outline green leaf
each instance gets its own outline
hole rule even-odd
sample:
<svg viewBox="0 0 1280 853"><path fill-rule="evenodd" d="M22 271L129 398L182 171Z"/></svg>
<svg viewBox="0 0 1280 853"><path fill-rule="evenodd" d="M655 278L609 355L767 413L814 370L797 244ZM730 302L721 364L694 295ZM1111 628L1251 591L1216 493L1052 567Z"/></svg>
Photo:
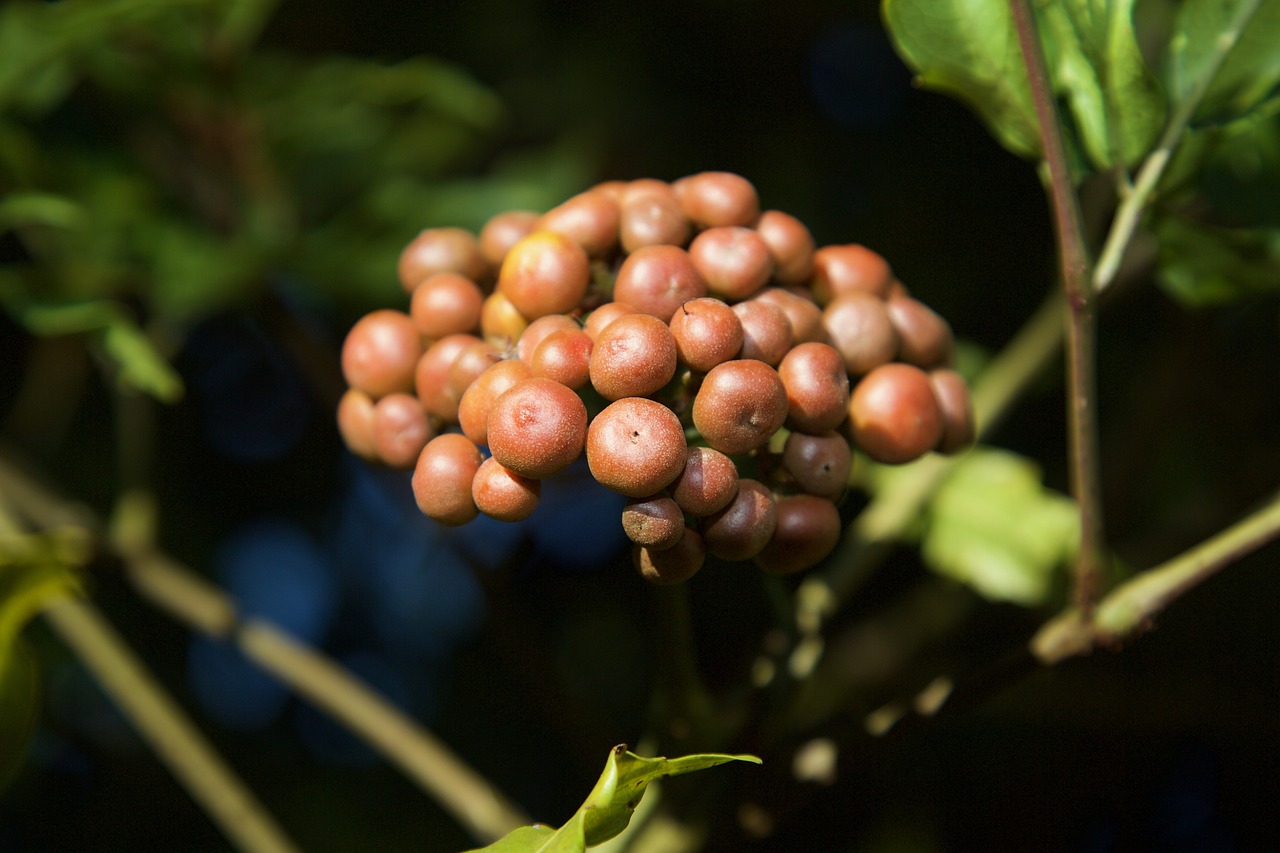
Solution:
<svg viewBox="0 0 1280 853"><path fill-rule="evenodd" d="M1042 32L1048 66L1052 72L1055 89L1065 98L1088 159L1100 169L1137 163L1151 149L1164 124L1166 108L1164 94L1143 60L1133 22L1133 0L1071 0L1071 2L1041 4Z"/></svg>
<svg viewBox="0 0 1280 853"><path fill-rule="evenodd" d="M1038 469L1030 460L1006 451L978 447L961 460L930 502L921 551L931 569L967 584L989 599L1032 606L1044 602L1051 592L1055 572L1070 559L1079 540L1078 514L1073 500L1043 487Z"/></svg>
<svg viewBox="0 0 1280 853"><path fill-rule="evenodd" d="M748 755L698 754L673 759L641 757L627 750L625 745L619 745L610 752L605 768L592 791L573 817L557 831L541 826L519 828L494 844L470 853L577 853L615 837L627 827L650 782L660 778L693 772L733 761L743 761L759 764L761 759Z"/></svg>
<svg viewBox="0 0 1280 853"><path fill-rule="evenodd" d="M1007 0L884 0L883 11L884 21L900 55L917 74L919 84L951 95L973 107L1001 144L1014 153L1027 158L1039 158L1041 149L1039 132L1025 67Z"/></svg>
<svg viewBox="0 0 1280 853"><path fill-rule="evenodd" d="M1160 242L1157 277L1162 289L1184 304L1195 308L1234 303L1249 297L1280 292L1280 228L1239 229L1210 226L1171 216L1157 221L1154 231Z"/></svg>
<svg viewBox="0 0 1280 853"><path fill-rule="evenodd" d="M1280 0L1185 0L1178 7L1166 62L1166 74L1171 95L1177 102L1186 99L1203 80L1214 60L1220 39L1239 28L1239 39L1210 82L1195 115L1197 122L1224 122L1244 115L1276 97L1280 84Z"/></svg>

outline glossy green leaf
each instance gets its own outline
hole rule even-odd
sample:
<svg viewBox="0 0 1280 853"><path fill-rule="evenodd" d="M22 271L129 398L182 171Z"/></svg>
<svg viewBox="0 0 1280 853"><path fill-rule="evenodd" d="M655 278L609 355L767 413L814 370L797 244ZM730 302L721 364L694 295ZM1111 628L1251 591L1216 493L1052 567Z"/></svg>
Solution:
<svg viewBox="0 0 1280 853"><path fill-rule="evenodd" d="M965 583L989 599L1032 606L1044 602L1052 590L1055 574L1070 558L1079 541L1078 515L1073 500L1042 486L1039 470L1030 460L1006 451L978 447L961 460L930 502L921 551L931 569Z"/></svg>
<svg viewBox="0 0 1280 853"><path fill-rule="evenodd" d="M883 18L899 53L918 76L919 84L954 96L974 109L1005 148L1023 157L1038 157L1041 151L1039 132L1025 67L1007 0L884 0Z"/></svg>
<svg viewBox="0 0 1280 853"><path fill-rule="evenodd" d="M1246 114L1265 102L1280 96L1280 0L1185 0L1178 8L1168 54L1166 73L1171 94L1176 101L1187 98L1209 72L1221 37L1239 29L1239 39L1210 82L1196 114L1197 121L1228 121Z"/></svg>
<svg viewBox="0 0 1280 853"><path fill-rule="evenodd" d="M541 826L519 828L497 842L473 853L577 853L615 837L627 827L649 784L660 778L693 772L733 761L743 761L759 764L761 759L748 755L698 754L673 759L659 758L644 758L628 751L623 744L610 751L605 768L592 791L573 817L557 831Z"/></svg>
<svg viewBox="0 0 1280 853"><path fill-rule="evenodd" d="M1166 108L1164 94L1143 60L1133 22L1133 0L1075 0L1040 5L1042 36L1056 91L1066 100L1087 157L1099 169L1136 163L1149 152L1164 125Z"/></svg>

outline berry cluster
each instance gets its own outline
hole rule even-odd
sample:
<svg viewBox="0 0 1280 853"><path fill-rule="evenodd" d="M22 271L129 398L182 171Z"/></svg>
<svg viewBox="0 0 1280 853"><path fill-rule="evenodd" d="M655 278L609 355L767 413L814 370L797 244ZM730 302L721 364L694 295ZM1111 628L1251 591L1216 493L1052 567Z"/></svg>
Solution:
<svg viewBox="0 0 1280 853"><path fill-rule="evenodd" d="M842 528L835 504L846 489L854 447L881 463L905 463L930 451L953 452L973 440L973 423L965 382L949 368L953 338L947 322L907 292L881 256L859 244L816 247L807 226L785 212L760 210L755 186L736 174L707 171L669 183L648 179L600 184L544 214L513 210L492 217L477 236L459 228L428 228L403 249L398 275L409 297L408 311L376 310L355 323L342 348L342 366L349 388L338 407L338 425L349 448L365 458L413 471L413 490L421 511L445 524L462 525L480 513L515 522L533 513L542 482L584 455L595 479L630 499L621 517L641 575L659 584L683 581L698 571L708 553L727 560L753 560L766 571L786 574L812 566L833 550Z"/></svg>

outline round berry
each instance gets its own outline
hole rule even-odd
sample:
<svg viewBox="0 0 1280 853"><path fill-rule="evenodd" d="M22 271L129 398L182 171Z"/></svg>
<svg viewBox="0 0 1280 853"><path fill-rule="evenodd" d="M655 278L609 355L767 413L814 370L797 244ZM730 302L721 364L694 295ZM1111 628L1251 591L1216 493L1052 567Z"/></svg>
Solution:
<svg viewBox="0 0 1280 853"><path fill-rule="evenodd" d="M857 292L867 293L881 297L886 296L894 277L892 269L882 256L861 244L824 246L815 252L813 260L813 277L810 288L819 304L824 304L842 295Z"/></svg>
<svg viewBox="0 0 1280 853"><path fill-rule="evenodd" d="M453 272L477 281L486 275L488 267L475 236L461 228L444 227L424 230L407 245L400 255L398 266L399 279L405 291L410 293L421 282L432 275L443 272Z"/></svg>
<svg viewBox="0 0 1280 853"><path fill-rule="evenodd" d="M692 516L699 517L710 515L724 508L736 496L739 485L739 476L734 462L726 455L712 448L699 446L687 447L685 464L680 474L669 486L670 494L682 511Z"/></svg>
<svg viewBox="0 0 1280 853"><path fill-rule="evenodd" d="M736 226L713 227L699 234L689 246L688 253L694 265L705 281L708 293L728 301L736 301L748 298L765 286L773 273L773 261L766 244L753 229Z"/></svg>
<svg viewBox="0 0 1280 853"><path fill-rule="evenodd" d="M423 513L441 523L451 526L466 524L477 516L478 510L472 497L472 482L482 462L482 456L477 446L464 436L454 433L447 433L435 437L425 446L417 461L412 478L412 487L417 505Z"/></svg>
<svg viewBox="0 0 1280 853"><path fill-rule="evenodd" d="M618 244L619 228L619 208L616 200L606 193L589 190L566 201L544 214L537 223L537 229L560 233L574 240L593 258L603 258L612 253Z"/></svg>
<svg viewBox="0 0 1280 853"><path fill-rule="evenodd" d="M661 245L684 246L690 238L692 226L670 189L665 192L641 189L627 194L620 211L619 236L624 251L631 253L648 246Z"/></svg>
<svg viewBox="0 0 1280 853"><path fill-rule="evenodd" d="M858 376L892 360L897 353L899 342L898 335L889 317L885 303L879 296L853 291L830 301L824 312L824 324L832 344L842 355L847 372L851 375Z"/></svg>
<svg viewBox="0 0 1280 853"><path fill-rule="evenodd" d="M479 327L484 296L479 286L472 280L455 273L437 273L421 282L412 292L410 306L410 316L422 336L432 339L458 333L471 333Z"/></svg>
<svg viewBox="0 0 1280 853"><path fill-rule="evenodd" d="M523 210L514 210L500 213L490 218L480 231L479 242L481 253L488 265L495 270L500 268L511 247L535 230L539 217L539 213Z"/></svg>
<svg viewBox="0 0 1280 853"><path fill-rule="evenodd" d="M490 451L503 465L522 476L539 479L547 477L567 467L582 454L587 432L587 412L584 404L577 394L560 383L545 378L531 377L515 385L495 399L490 409L487 430Z"/></svg>
<svg viewBox="0 0 1280 853"><path fill-rule="evenodd" d="M501 292L494 292L484 299L481 312L481 333L485 339L499 349L505 351L518 340L530 323Z"/></svg>
<svg viewBox="0 0 1280 853"><path fill-rule="evenodd" d="M407 470L413 468L423 448L433 435L426 413L418 399L412 395L404 393L396 393L380 399L373 408L372 435L378 454L382 461L390 467Z"/></svg>
<svg viewBox="0 0 1280 853"><path fill-rule="evenodd" d="M360 319L347 334L341 353L341 363L343 374L349 386L362 390L375 399L391 393L408 390L413 387L415 366L424 351L418 330L408 315L398 311L385 309L371 312Z"/></svg>
<svg viewBox="0 0 1280 853"><path fill-rule="evenodd" d="M515 522L528 518L536 508L540 499L541 481L519 475L502 465L496 458L490 457L481 464L475 475L472 485L472 498L479 511L500 521Z"/></svg>
<svg viewBox="0 0 1280 853"><path fill-rule="evenodd" d="M644 398L632 397L615 401L602 410L592 421L587 433L586 452L589 469L597 481L615 491L630 497L644 497L656 494L672 482L682 472L686 459L686 444L683 430L676 415L662 404Z"/></svg>
<svg viewBox="0 0 1280 853"><path fill-rule="evenodd" d="M740 359L719 364L707 374L694 400L692 415L695 426L711 447L730 455L744 453L764 444L784 423L788 410L786 390L776 371L763 362L745 359Z"/></svg>
<svg viewBox="0 0 1280 853"><path fill-rule="evenodd" d="M763 549L773 535L777 520L776 503L770 491L761 483L752 479L742 479L734 499L723 509L701 520L699 526L707 552L722 559L734 561L751 559Z"/></svg>
<svg viewBox="0 0 1280 853"><path fill-rule="evenodd" d="M889 318L899 337L899 358L927 370L947 364L951 360L953 345L953 335L949 324L939 315L923 303L905 295L886 300L886 308Z"/></svg>
<svg viewBox="0 0 1280 853"><path fill-rule="evenodd" d="M734 305L733 310L740 320L743 331L743 345L738 357L746 359L755 359L776 367L792 346L791 326L781 308L767 302L752 299Z"/></svg>
<svg viewBox="0 0 1280 853"><path fill-rule="evenodd" d="M347 448L356 455L368 461L375 461L380 458L373 437L373 418L374 402L368 394L353 387L347 390L340 399L337 410L337 419L339 432Z"/></svg>
<svg viewBox="0 0 1280 853"><path fill-rule="evenodd" d="M936 449L939 453L950 454L955 453L971 445L976 438L976 426L967 384L960 374L950 369L938 369L930 372L929 378L944 421L943 434Z"/></svg>
<svg viewBox="0 0 1280 853"><path fill-rule="evenodd" d="M785 389L788 401L787 427L816 435L835 428L846 418L850 391L849 379L842 356L831 346L821 343L810 342L798 345L788 352L777 368Z"/></svg>
<svg viewBox="0 0 1280 853"><path fill-rule="evenodd" d="M646 498L629 500L622 513L622 525L625 533L632 542L655 551L661 551L676 546L685 531L684 517L680 508L672 498L663 496L653 496Z"/></svg>
<svg viewBox="0 0 1280 853"><path fill-rule="evenodd" d="M586 251L572 238L553 231L534 231L511 248L501 267L497 287L523 317L530 320L550 314L562 314L573 310L586 295L590 281L590 266Z"/></svg>
<svg viewBox="0 0 1280 853"><path fill-rule="evenodd" d="M751 182L739 175L727 172L704 172L681 179L673 188L685 213L698 227L705 228L724 226L749 226L755 223L759 215L759 201L756 189Z"/></svg>
<svg viewBox="0 0 1280 853"><path fill-rule="evenodd" d="M590 358L590 376L593 387L604 398L610 400L653 394L665 386L674 377L677 360L676 344L666 323L647 314L637 313L619 317L598 333Z"/></svg>
<svg viewBox="0 0 1280 853"><path fill-rule="evenodd" d="M583 330L575 328L555 331L542 340L534 351L530 364L532 375L550 378L576 391L589 383L589 367L593 341Z"/></svg>
<svg viewBox="0 0 1280 853"><path fill-rule="evenodd" d="M840 538L841 526L839 514L832 502L812 495L796 495L780 498L777 503L775 533L755 559L756 564L766 572L782 575L794 573L812 567L833 551Z"/></svg>
<svg viewBox="0 0 1280 853"><path fill-rule="evenodd" d="M702 297L683 304L670 318L670 329L677 348L678 360L699 372L707 372L717 365L736 358L741 351L744 337L741 321L733 309L723 301L710 297Z"/></svg>
<svg viewBox="0 0 1280 853"><path fill-rule="evenodd" d="M458 410L458 422L464 434L478 445L488 446L488 416L494 400L503 393L521 381L530 377L531 371L528 365L516 359L504 359L492 365L467 387L460 400Z"/></svg>
<svg viewBox="0 0 1280 853"><path fill-rule="evenodd" d="M637 313L636 309L627 304L615 301L602 304L588 314L583 325L583 331L594 341L602 330L616 319L627 314Z"/></svg>
<svg viewBox="0 0 1280 853"><path fill-rule="evenodd" d="M633 307L638 311L667 322L683 303L706 295L708 287L687 253L679 246L657 245L638 249L627 258L619 269L615 280L613 294L615 299Z"/></svg>
<svg viewBox="0 0 1280 853"><path fill-rule="evenodd" d="M809 494L834 500L843 494L847 486L852 464L852 454L846 438L833 431L817 435L794 432L789 435L784 446L783 464L801 490Z"/></svg>
<svg viewBox="0 0 1280 853"><path fill-rule="evenodd" d="M807 283L812 275L815 244L809 229L798 219L788 214L773 209L762 213L755 225L755 229L767 246L774 261L774 279L784 286L798 286Z"/></svg>
<svg viewBox="0 0 1280 853"><path fill-rule="evenodd" d="M928 375L917 367L901 363L892 363L878 367L861 380L852 392L849 408L852 436L858 447L874 460L887 464L902 464L913 460L936 447L943 436L943 418Z"/></svg>
<svg viewBox="0 0 1280 853"><path fill-rule="evenodd" d="M788 319L794 341L798 343L827 341L827 335L822 319L822 309L807 296L782 288L765 288L751 299L773 304L780 308Z"/></svg>

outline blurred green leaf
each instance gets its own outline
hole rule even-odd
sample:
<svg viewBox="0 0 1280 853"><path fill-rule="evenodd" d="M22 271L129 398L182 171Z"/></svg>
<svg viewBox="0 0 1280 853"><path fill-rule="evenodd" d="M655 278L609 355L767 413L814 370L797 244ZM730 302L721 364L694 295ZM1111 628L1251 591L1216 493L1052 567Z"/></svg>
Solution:
<svg viewBox="0 0 1280 853"><path fill-rule="evenodd" d="M1256 8L1241 31L1238 42L1228 55L1209 85L1196 114L1197 121L1228 121L1246 114L1268 100L1276 97L1280 79L1280 0L1185 0L1178 8L1168 54L1166 72L1172 97L1177 100L1185 99L1200 84L1216 51L1219 39L1256 4Z"/></svg>
<svg viewBox="0 0 1280 853"><path fill-rule="evenodd" d="M0 648L0 793L7 789L23 764L27 745L34 732L37 719L39 684L35 663L20 638L16 638L7 649Z"/></svg>
<svg viewBox="0 0 1280 853"><path fill-rule="evenodd" d="M1025 67L1007 0L884 0L883 17L898 51L918 75L919 84L951 95L973 107L1000 143L1014 153L1027 158L1038 158L1041 150L1039 132Z"/></svg>
<svg viewBox="0 0 1280 853"><path fill-rule="evenodd" d="M986 448L975 448L960 461L929 504L922 545L922 555L931 569L968 585L989 599L1028 605L1042 604L1051 593L1055 572L1070 559L1079 540L1078 514L1073 500L1042 486L1039 469L1029 460L1014 453Z"/></svg>
<svg viewBox="0 0 1280 853"><path fill-rule="evenodd" d="M1156 277L1165 291L1184 304L1194 307L1205 307L1236 302L1249 297L1280 292L1280 228L1234 229L1194 223L1175 216L1167 216L1157 222L1153 230L1161 243Z"/></svg>
<svg viewBox="0 0 1280 853"><path fill-rule="evenodd" d="M1151 149L1165 122L1165 96L1143 60L1133 22L1133 0L1074 0L1068 3L1041 4L1042 36L1046 46L1046 58L1057 89L1067 101L1084 148L1091 162L1100 169L1136 163Z"/></svg>
<svg viewBox="0 0 1280 853"><path fill-rule="evenodd" d="M0 200L0 233L18 227L38 225L62 228L77 228L84 224L85 218L82 207L72 200L55 194L38 192L15 192Z"/></svg>
<svg viewBox="0 0 1280 853"><path fill-rule="evenodd" d="M615 837L627 827L650 782L663 777L685 774L733 761L743 761L759 764L760 758L748 755L701 754L672 759L640 757L619 745L610 752L605 768L587 799L571 819L558 830L540 826L519 828L497 842L481 849L485 853L578 853Z"/></svg>
<svg viewBox="0 0 1280 853"><path fill-rule="evenodd" d="M64 304L13 304L9 306L21 322L37 335L60 335L98 331L104 348L118 366L120 382L151 395L164 402L176 402L184 394L180 376L159 353L145 334L118 304L107 300Z"/></svg>

